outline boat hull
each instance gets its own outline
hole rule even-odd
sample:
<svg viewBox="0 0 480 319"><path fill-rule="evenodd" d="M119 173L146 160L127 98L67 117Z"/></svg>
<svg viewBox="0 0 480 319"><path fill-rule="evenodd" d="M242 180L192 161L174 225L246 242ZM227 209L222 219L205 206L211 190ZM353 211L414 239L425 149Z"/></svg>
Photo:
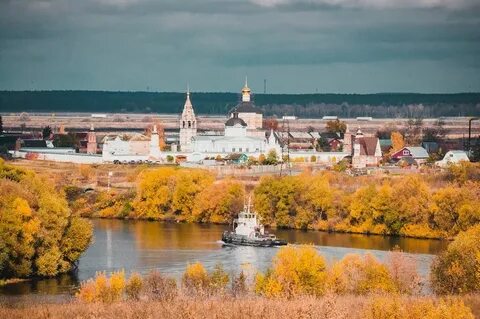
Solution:
<svg viewBox="0 0 480 319"><path fill-rule="evenodd" d="M286 241L278 239L274 239L266 237L262 238L249 238L245 236L238 235L231 232L224 232L222 236L222 240L225 244L232 245L254 246L257 247L271 247L287 245Z"/></svg>

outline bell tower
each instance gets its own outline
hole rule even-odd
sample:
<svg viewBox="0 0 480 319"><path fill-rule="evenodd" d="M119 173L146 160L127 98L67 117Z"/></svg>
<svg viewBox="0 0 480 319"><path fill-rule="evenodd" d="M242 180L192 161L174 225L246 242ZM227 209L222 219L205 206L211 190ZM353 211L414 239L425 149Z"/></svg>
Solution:
<svg viewBox="0 0 480 319"><path fill-rule="evenodd" d="M179 136L180 142L180 151L191 151L191 139L197 135L197 123L194 111L192 104L190 100L190 93L188 88L187 93L186 99L183 110L180 120L180 138Z"/></svg>
<svg viewBox="0 0 480 319"><path fill-rule="evenodd" d="M91 126L90 130L87 134L87 154L96 154L97 150L97 144L96 137L93 124L91 124Z"/></svg>

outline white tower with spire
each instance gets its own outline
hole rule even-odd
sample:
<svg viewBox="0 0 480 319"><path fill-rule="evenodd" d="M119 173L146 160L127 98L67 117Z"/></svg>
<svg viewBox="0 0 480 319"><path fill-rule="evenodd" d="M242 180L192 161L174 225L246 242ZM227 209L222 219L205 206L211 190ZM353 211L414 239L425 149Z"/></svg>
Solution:
<svg viewBox="0 0 480 319"><path fill-rule="evenodd" d="M154 124L153 129L151 134L150 143L150 149L149 154L151 158L158 159L160 158L161 152L159 142L159 137L156 124L155 126Z"/></svg>
<svg viewBox="0 0 480 319"><path fill-rule="evenodd" d="M192 137L195 137L197 134L197 123L194 111L192 104L190 100L190 95L189 88L187 88L187 95L183 110L180 121L180 133L179 142L180 150L185 152L186 151L191 151Z"/></svg>

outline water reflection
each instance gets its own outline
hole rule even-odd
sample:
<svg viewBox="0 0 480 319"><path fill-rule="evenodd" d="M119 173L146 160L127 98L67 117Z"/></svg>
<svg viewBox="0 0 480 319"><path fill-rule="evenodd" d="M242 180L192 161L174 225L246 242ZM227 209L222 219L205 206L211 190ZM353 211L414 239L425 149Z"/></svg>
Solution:
<svg viewBox="0 0 480 319"><path fill-rule="evenodd" d="M247 274L252 274L259 270L265 270L269 265L278 248L232 247L223 247L219 241L226 226L217 225L173 224L144 221L95 220L95 241L80 260L77 273L59 276L58 278L18 283L0 288L0 294L17 295L39 294L48 295L70 295L81 281L91 278L99 271L112 271L123 269L127 272L136 271L145 273L152 269L156 269L173 276L179 277L189 262L201 261L208 269L212 269L216 263L222 263L227 271L234 273L244 270ZM398 246L406 252L411 253L410 257L417 263L420 273L426 276L433 256L445 248L448 243L443 241L350 234L331 234L323 232L288 230L276 230L277 235L291 243L303 244L308 243L316 245L318 250L331 262L343 258L344 254L370 252L383 261L393 247Z"/></svg>

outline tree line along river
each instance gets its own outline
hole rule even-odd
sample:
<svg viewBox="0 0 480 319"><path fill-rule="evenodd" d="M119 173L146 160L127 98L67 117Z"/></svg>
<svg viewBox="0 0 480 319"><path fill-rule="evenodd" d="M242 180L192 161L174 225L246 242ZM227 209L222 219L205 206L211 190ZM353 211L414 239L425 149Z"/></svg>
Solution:
<svg viewBox="0 0 480 319"><path fill-rule="evenodd" d="M279 248L244 247L222 247L220 240L222 232L229 227L225 225L181 224L148 221L104 220L93 220L94 228L94 239L92 244L80 259L77 272L49 279L33 280L7 285L0 288L0 299L5 298L63 298L72 294L80 282L95 276L96 272L103 271L110 272L123 269L128 273L135 271L145 273L155 268L168 275L179 278L188 264L198 261L204 264L210 270L218 263L222 263L228 273L237 273L242 270L251 276L258 270L263 271L270 266L272 259ZM397 246L406 253L417 265L419 272L425 279L428 275L429 267L434 256L446 248L448 241L369 235L333 233L314 231L288 230L279 229L274 231L278 237L295 244L313 244L325 258L329 262L342 259L346 254L353 253L361 254L370 253L381 260L388 258L388 251Z"/></svg>

